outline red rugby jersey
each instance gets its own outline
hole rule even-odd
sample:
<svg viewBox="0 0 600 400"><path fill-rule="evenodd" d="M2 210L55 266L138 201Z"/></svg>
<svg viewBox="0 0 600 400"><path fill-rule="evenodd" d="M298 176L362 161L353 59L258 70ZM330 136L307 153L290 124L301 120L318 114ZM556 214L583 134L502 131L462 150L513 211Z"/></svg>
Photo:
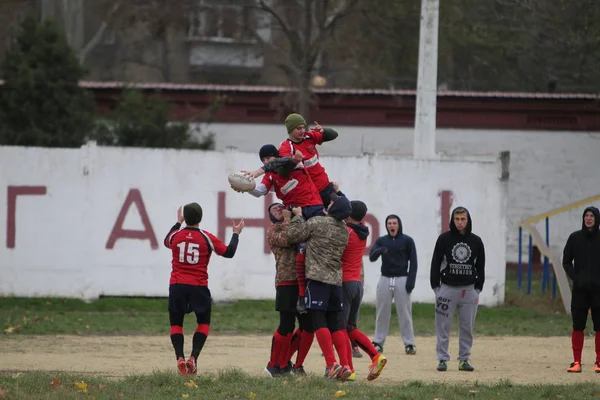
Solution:
<svg viewBox="0 0 600 400"><path fill-rule="evenodd" d="M281 143L279 149L279 156L281 157L292 156L298 149L303 155L303 160L302 160L304 167L308 172L315 186L320 193L330 182L327 174L319 159L319 154L316 146L322 144L323 140L323 133L314 130L306 133L304 138L301 143L294 143L288 139Z"/></svg>
<svg viewBox="0 0 600 400"><path fill-rule="evenodd" d="M185 284L197 286L208 286L208 266L212 252L222 256L227 251L227 246L211 233L195 228L186 227L182 229L172 229L165 239L165 246L172 250L172 270L169 284Z"/></svg>
<svg viewBox="0 0 600 400"><path fill-rule="evenodd" d="M260 183L266 186L267 192L273 189L278 197L286 207L289 206L302 207L319 205L323 204L322 200L310 177L306 171L302 169L294 169L287 178L272 172L267 172Z"/></svg>
<svg viewBox="0 0 600 400"><path fill-rule="evenodd" d="M362 260L367 241L366 239L361 239L351 227L347 226L349 233L348 242L342 255L342 276L343 282L356 281L361 281Z"/></svg>

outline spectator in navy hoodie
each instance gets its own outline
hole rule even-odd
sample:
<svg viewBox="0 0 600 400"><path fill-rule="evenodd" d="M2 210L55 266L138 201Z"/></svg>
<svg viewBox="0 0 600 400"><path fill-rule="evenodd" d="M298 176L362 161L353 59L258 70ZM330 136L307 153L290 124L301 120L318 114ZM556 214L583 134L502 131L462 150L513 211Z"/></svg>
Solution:
<svg viewBox="0 0 600 400"><path fill-rule="evenodd" d="M373 344L378 351L382 353L384 344L388 334L391 315L391 307L394 300L402 339L404 343L406 354L415 355L416 353L412 316L412 307L410 295L415 286L418 264L415 243L410 236L403 234L402 223L398 215L391 214L386 219L386 227L388 234L377 239L370 251L369 258L372 263L382 256L381 274L376 291L376 331L373 340Z"/></svg>

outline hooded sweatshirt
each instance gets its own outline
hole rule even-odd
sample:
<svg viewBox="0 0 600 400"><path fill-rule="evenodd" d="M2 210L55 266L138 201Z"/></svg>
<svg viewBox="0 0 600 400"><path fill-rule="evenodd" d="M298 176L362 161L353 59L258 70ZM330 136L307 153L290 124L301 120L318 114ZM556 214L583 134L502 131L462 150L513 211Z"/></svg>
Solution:
<svg viewBox="0 0 600 400"><path fill-rule="evenodd" d="M396 215L393 214L386 217L386 228L388 234L378 238L372 247L369 256L370 261L375 262L380 256L382 257L381 274L386 277L396 277L407 276L406 290L410 293L414 288L418 266L416 248L414 241L410 236L403 234L403 229L401 219ZM398 219L398 232L393 237L387 229L387 221L392 218Z"/></svg>
<svg viewBox="0 0 600 400"><path fill-rule="evenodd" d="M570 235L565 246L563 254L563 267L568 275L573 281L573 287L586 290L596 290L600 289L600 234L599 230L600 218L600 211L595 207L587 207L584 211L582 219L582 229L574 232ZM585 227L584 220L585 215L588 211L592 212L595 218L594 226L590 229Z"/></svg>
<svg viewBox="0 0 600 400"><path fill-rule="evenodd" d="M453 209L450 221L450 231L443 233L439 236L435 246L431 264L430 279L431 287L435 289L440 286L440 282L452 286L461 286L474 285L475 289L481 291L483 287L485 279L485 252L483 243L480 237L472 233L472 222L470 214L467 209L467 225L464 233L460 233L454 222L454 215L457 209Z"/></svg>
<svg viewBox="0 0 600 400"><path fill-rule="evenodd" d="M366 240L369 234L369 229L362 221L356 224L348 222L346 224L349 234L348 243L342 255L342 278L343 282L357 281L361 281L362 265L362 261L366 244Z"/></svg>

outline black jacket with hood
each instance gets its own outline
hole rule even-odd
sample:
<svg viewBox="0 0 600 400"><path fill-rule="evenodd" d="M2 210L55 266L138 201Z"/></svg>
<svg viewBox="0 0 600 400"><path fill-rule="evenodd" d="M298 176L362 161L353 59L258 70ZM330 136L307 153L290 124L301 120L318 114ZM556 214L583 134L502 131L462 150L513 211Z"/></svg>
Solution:
<svg viewBox="0 0 600 400"><path fill-rule="evenodd" d="M414 289L418 266L416 248L414 241L410 236L403 234L402 222L397 215L392 214L386 217L386 231L388 219L395 218L399 221L398 231L394 237L388 231L387 235L379 237L373 245L370 251L369 256L370 261L375 262L382 255L381 275L388 277L394 277L407 276L406 289L409 294Z"/></svg>
<svg viewBox="0 0 600 400"><path fill-rule="evenodd" d="M472 232L472 222L470 214L467 209L467 225L465 229L465 233L461 234L454 223L455 208L452 212L450 220L450 230L441 234L436 243L431 263L430 280L431 286L434 290L442 283L452 286L461 286L474 285L475 289L481 291L483 287L485 279L485 250L481 238Z"/></svg>
<svg viewBox="0 0 600 400"><path fill-rule="evenodd" d="M588 211L592 212L595 218L595 223L591 230L585 227L583 220L582 223L582 229L574 232L570 235L565 246L563 254L563 267L568 275L573 281L573 287L586 290L596 290L600 289L600 234L599 230L600 218L600 211L595 207L587 207L583 213L583 217Z"/></svg>

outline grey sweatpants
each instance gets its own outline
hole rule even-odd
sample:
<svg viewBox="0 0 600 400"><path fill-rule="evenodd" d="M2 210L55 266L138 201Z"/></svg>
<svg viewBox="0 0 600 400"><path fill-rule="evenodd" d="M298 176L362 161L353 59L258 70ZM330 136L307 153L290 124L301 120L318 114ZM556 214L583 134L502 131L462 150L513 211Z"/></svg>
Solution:
<svg viewBox="0 0 600 400"><path fill-rule="evenodd" d="M443 360L448 361L450 358L448 351L449 343L449 336L454 314L454 310L458 309L459 339L459 351L458 360L469 360L471 353L471 349L473 341L473 332L478 305L479 295L473 285L465 286L449 286L442 283L436 294L435 323L437 336L436 351L438 360Z"/></svg>
<svg viewBox="0 0 600 400"><path fill-rule="evenodd" d="M405 289L407 277L389 277L381 276L378 283L376 291L376 331L372 341L383 346L388 334L391 315L391 307L394 299L398 318L401 336L405 346L410 345L414 345L414 334L412 316L412 307L410 295Z"/></svg>

